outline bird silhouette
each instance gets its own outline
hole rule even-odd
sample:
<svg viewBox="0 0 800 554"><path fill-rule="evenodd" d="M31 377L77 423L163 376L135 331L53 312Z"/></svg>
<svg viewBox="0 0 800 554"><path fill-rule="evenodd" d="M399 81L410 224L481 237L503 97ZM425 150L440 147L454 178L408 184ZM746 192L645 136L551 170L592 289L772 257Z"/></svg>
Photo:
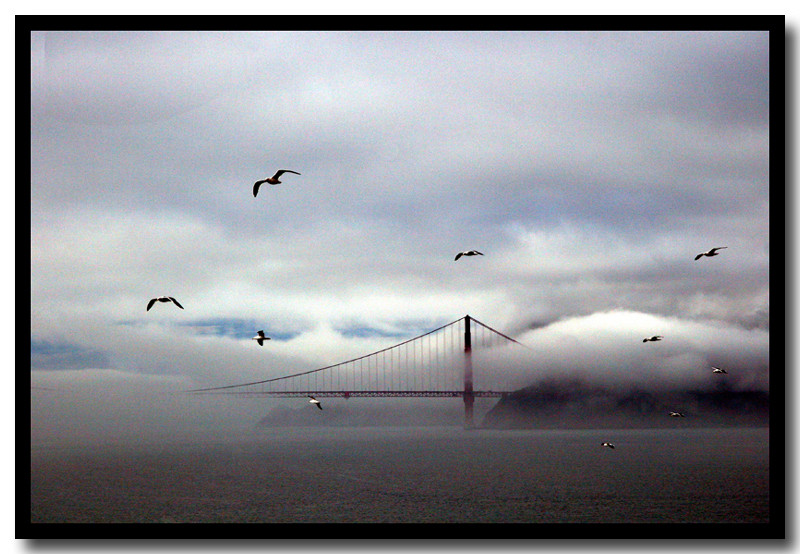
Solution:
<svg viewBox="0 0 800 554"><path fill-rule="evenodd" d="M727 374L727 371L724 369L713 366L711 366L712 368L712 373Z"/></svg>
<svg viewBox="0 0 800 554"><path fill-rule="evenodd" d="M273 185L279 184L282 182L278 179L285 173L291 173L299 175L301 174L297 172L290 170L281 169L276 172L273 176L265 179L259 180L254 183L253 190L253 194L256 198L261 184L266 183Z"/></svg>
<svg viewBox="0 0 800 554"><path fill-rule="evenodd" d="M263 346L263 342L266 340L271 340L270 337L266 337L263 330L259 330L256 336L251 339L257 341L259 345Z"/></svg>
<svg viewBox="0 0 800 554"><path fill-rule="evenodd" d="M679 412L676 412L672 411L674 412L669 412L669 415L672 417L685 417L685 415Z"/></svg>
<svg viewBox="0 0 800 554"><path fill-rule="evenodd" d="M316 405L321 411L322 409L321 404L319 400L315 399L313 396L309 395L308 394L308 398L310 398L309 403Z"/></svg>
<svg viewBox="0 0 800 554"><path fill-rule="evenodd" d="M466 256L485 255L480 252L476 250L470 250L468 251L460 252L455 256L455 260L458 260L461 256Z"/></svg>
<svg viewBox="0 0 800 554"><path fill-rule="evenodd" d="M652 342L661 341L663 338L663 336L654 336L647 338L643 339L643 342L654 341Z"/></svg>
<svg viewBox="0 0 800 554"><path fill-rule="evenodd" d="M696 255L694 259L695 261L699 259L704 256L708 257L712 257L718 255L719 255L718 250L728 248L724 246L722 247L716 247L709 250L705 252L702 252Z"/></svg>
<svg viewBox="0 0 800 554"><path fill-rule="evenodd" d="M172 302L181 309L185 309L183 307L175 298L166 296L161 296L152 299L148 302L147 307L147 311L149 311L156 301L161 302Z"/></svg>
<svg viewBox="0 0 800 554"><path fill-rule="evenodd" d="M604 442L600 444L602 445L601 446L613 449L615 448L615 445L609 442Z"/></svg>

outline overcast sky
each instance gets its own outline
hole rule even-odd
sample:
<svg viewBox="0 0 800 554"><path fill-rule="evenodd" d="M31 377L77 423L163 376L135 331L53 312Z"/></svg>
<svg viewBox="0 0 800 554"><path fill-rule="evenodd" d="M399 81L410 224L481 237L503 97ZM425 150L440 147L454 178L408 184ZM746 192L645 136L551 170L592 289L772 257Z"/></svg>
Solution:
<svg viewBox="0 0 800 554"><path fill-rule="evenodd" d="M769 387L769 36L758 32L38 32L31 35L31 365L34 386L91 390L124 383L150 391L233 384L321 367L383 348L469 314L534 348L543 369L612 374L637 363L655 375L707 376L711 365L727 365L739 386ZM254 198L253 182L289 168L280 185L263 185ZM147 313L147 301L160 295L174 296L186 310L160 303ZM262 348L249 339L261 328L274 339ZM696 253L726 245L718 257L693 260ZM453 261L456 253L469 248L485 254ZM642 345L642 337L663 334L663 343ZM642 360L642 346L663 348Z"/></svg>

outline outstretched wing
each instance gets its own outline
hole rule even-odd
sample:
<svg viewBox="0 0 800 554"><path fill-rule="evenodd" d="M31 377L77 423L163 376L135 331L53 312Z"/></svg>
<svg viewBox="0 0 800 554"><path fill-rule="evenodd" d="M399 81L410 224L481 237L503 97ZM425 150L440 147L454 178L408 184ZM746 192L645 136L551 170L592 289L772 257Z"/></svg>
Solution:
<svg viewBox="0 0 800 554"><path fill-rule="evenodd" d="M255 182L253 188L253 193L254 197L256 197L258 193L259 188L262 183L266 182L266 179L262 180L260 180Z"/></svg>
<svg viewBox="0 0 800 554"><path fill-rule="evenodd" d="M147 305L147 310L148 312L156 301L156 298L154 298L150 300Z"/></svg>
<svg viewBox="0 0 800 554"><path fill-rule="evenodd" d="M456 262L463 254L461 251L460 253L458 253L455 257Z"/></svg>
<svg viewBox="0 0 800 554"><path fill-rule="evenodd" d="M701 254L697 254L694 259L695 261L699 259L705 255L705 253L699 253Z"/></svg>
<svg viewBox="0 0 800 554"><path fill-rule="evenodd" d="M277 179L278 178L283 174L288 172L289 173L300 175L301 174L295 171L291 170L280 169L282 170L277 171L273 178Z"/></svg>
<svg viewBox="0 0 800 554"><path fill-rule="evenodd" d="M182 305L174 298L172 297L168 297L175 305L182 309L184 309Z"/></svg>

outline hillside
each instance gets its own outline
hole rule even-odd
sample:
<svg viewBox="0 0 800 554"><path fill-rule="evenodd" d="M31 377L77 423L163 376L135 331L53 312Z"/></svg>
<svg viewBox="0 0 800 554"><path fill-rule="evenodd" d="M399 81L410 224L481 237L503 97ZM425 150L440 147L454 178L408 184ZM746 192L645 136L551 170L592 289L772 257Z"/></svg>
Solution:
<svg viewBox="0 0 800 554"><path fill-rule="evenodd" d="M692 426L769 426L769 392L757 390L732 390L721 385L712 390L645 390L637 388L618 389L587 385L577 380L546 380L512 393L501 399L484 417L481 427L494 428L564 428ZM673 411L685 414L683 418L668 416Z"/></svg>

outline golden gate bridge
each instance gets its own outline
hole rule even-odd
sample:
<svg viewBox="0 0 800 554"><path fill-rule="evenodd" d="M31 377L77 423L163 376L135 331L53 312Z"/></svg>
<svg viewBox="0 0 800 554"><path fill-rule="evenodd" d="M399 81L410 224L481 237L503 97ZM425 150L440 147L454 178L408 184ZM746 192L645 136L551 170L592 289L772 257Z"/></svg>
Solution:
<svg viewBox="0 0 800 554"><path fill-rule="evenodd" d="M465 426L473 427L473 406L475 398L501 397L516 389L508 372L486 370L475 373L473 369L474 360L487 362L488 358L474 357L474 352L486 353L497 352L501 347L511 345L527 348L516 340L494 329L468 315L452 322L392 346L349 360L307 371L251 382L186 391L195 394L227 394L245 396L284 397L461 397L465 408Z"/></svg>

